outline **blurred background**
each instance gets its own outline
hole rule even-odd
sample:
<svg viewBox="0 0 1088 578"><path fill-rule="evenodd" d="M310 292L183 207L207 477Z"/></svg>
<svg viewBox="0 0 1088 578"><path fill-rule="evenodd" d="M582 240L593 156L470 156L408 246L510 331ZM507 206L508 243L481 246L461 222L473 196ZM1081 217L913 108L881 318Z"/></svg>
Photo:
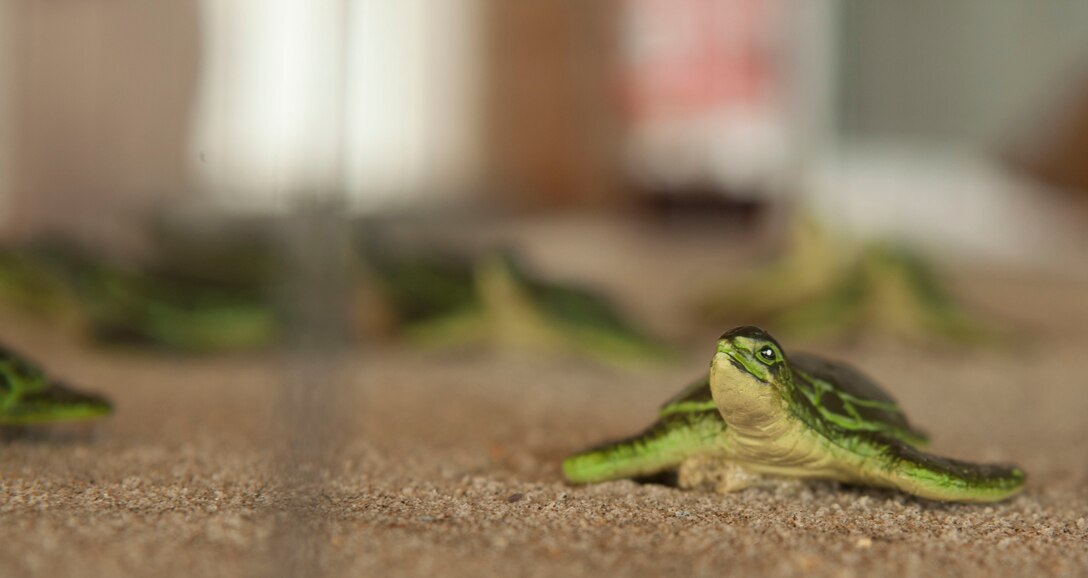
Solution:
<svg viewBox="0 0 1088 578"><path fill-rule="evenodd" d="M403 1L53 2L0 2L0 300L9 316L72 331L83 341L151 346L150 352L212 353L285 346L309 354L367 345L479 347L604 358L624 365L647 357L696 358L723 328L757 322L790 339L815 343L885 334L924 346L948 339L977 345L1074 323L1068 317L1014 305L1017 280L1036 279L1043 291L1084 279L1088 226L1088 7L1073 1L1038 6L1021 0L921 4L762 0L620 0L597 2Z"/></svg>
<svg viewBox="0 0 1088 578"><path fill-rule="evenodd" d="M764 209L802 202L833 227L859 231L892 231L946 250L1046 265L1077 249L1080 209L1071 210L1086 187L1086 7L1074 1L1036 5L1018 0L922 4L811 2L802 7L775 0L719 0L508 3L464 0L433 6L424 2L281 2L41 3L7 0L2 4L1 179L5 232L21 236L61 230L96 246L131 240L158 213L197 207L207 215L238 217L283 213L299 193L341 195L352 213L428 212L531 214L663 215L762 214Z"/></svg>
<svg viewBox="0 0 1088 578"><path fill-rule="evenodd" d="M331 442L350 407L359 363L379 367L366 380L366 403L383 404L382 388L462 355L485 369L434 428L494 422L471 417L497 398L540 431L563 420L516 412L548 411L595 424L588 408L559 412L561 400L520 407L499 382L525 387L534 377L502 364L492 376L485 352L514 349L554 377L585 370L601 388L658 361L678 375L701 371L716 336L738 323L764 323L788 344L799 343L874 365L900 378L950 342L965 353L997 346L987 359L1011 361L1002 345L1082 339L1088 299L1088 2L1068 1L603 0L400 0L0 1L0 334L44 362L100 386L118 402L116 434L185 436L206 424L173 412L170 403L216 420L225 439L249 426L234 420L270 386L280 392L278 409L253 414L287 426L261 432L279 440L282 470L340 447ZM179 374L214 375L223 367L191 354L245 353L233 373L267 362L278 368L241 394L171 388ZM556 458L587 438L572 433L549 446L542 434L509 434L548 458L527 466L490 445L492 458L518 474L552 472ZM440 381L418 391L407 385L389 405L414 415ZM907 405L937 406L941 388L907 383ZM444 432L360 426L378 439L390 430L450 442ZM1070 403L1053 402L1038 423L1065 423ZM1014 415L1023 393L992 400L998 415ZM986 382L997 372L961 367L950 374ZM639 391L685 378L653 372ZM558 387L576 403L590 400L592 392ZM961 403L977 402L981 386L964 386ZM1023 437L1024 448L1048 438L1045 428ZM865 344L887 337L898 345L873 352ZM305 489L325 478L301 475L291 483ZM950 410L933 410L939 423L959 420ZM638 408L673 393L666 385ZM313 511L303 491L294 509Z"/></svg>
<svg viewBox="0 0 1088 578"><path fill-rule="evenodd" d="M594 282L608 284L617 261L637 269L646 250L663 254L697 229L728 249L691 268L737 276L729 254L773 246L803 214L845 239L893 238L929 251L931 259L955 258L1081 274L1088 112L1084 5L1068 1L1040 7L1018 0L899 7L893 2L808 2L803 7L776 0L718 0L507 3L475 0L442 3L356 1L291 2L39 3L7 0L1 5L0 190L4 236L12 240L61 237L112 256L148 253L150 224L184 221L180 237L189 238L194 221L236 231L235 223L255 220L278 228L307 198L342 207L328 212L336 220L369 215L398 223L424 220L423 230L461 237L484 234L489 244L537 246L535 259L574 278L604 266ZM681 296L664 294L647 301L679 303Z"/></svg>
<svg viewBox="0 0 1088 578"><path fill-rule="evenodd" d="M1039 6L1020 0L921 4L761 0L618 0L603 2L400 1L79 2L49 3L6 0L0 3L0 217L4 247L0 290L10 314L71 328L94 341L150 344L161 349L204 353L282 345L319 352L354 343L463 344L640 359L653 347L681 356L700 350L724 328L749 321L816 342L827 336L893 334L924 345L945 338L975 342L1056 321L1026 307L1007 307L991 296L1031 276L1059 283L1083 278L1088 229L1088 6L1072 1Z"/></svg>

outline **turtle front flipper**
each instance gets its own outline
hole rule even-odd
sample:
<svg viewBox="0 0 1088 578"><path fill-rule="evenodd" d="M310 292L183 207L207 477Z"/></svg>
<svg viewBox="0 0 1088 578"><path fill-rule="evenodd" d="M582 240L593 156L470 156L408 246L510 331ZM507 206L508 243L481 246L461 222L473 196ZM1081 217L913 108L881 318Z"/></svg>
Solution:
<svg viewBox="0 0 1088 578"><path fill-rule="evenodd" d="M0 412L0 425L27 425L41 423L94 419L105 416L112 411L112 404L103 397L95 394L78 391L63 385L52 384L41 390L26 393L12 403L4 405Z"/></svg>
<svg viewBox="0 0 1088 578"><path fill-rule="evenodd" d="M80 420L101 417L111 412L112 407L109 401L99 395L78 391L67 386L49 381L38 368L0 349L0 426L17 426L58 421Z"/></svg>
<svg viewBox="0 0 1088 578"><path fill-rule="evenodd" d="M878 458L872 462L879 465L862 468L865 473L872 476L879 485L889 486L922 498L939 501L962 502L997 502L1012 497L1021 491L1026 478L1024 471L1015 465L997 464L977 464L928 454L900 441L884 438L871 447L879 448Z"/></svg>
<svg viewBox="0 0 1088 578"><path fill-rule="evenodd" d="M596 446L568 457L563 463L563 470L568 480L577 484L594 483L624 478L648 476L677 468L685 459L700 455L709 455L725 452L724 435L726 425L717 409L701 409L692 411L677 411L666 413L655 423L642 433L625 439Z"/></svg>

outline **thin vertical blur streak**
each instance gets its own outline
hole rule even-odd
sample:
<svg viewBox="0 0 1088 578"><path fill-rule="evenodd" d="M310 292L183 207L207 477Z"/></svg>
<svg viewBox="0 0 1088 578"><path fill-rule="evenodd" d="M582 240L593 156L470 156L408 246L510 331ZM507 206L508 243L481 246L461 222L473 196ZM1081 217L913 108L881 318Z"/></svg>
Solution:
<svg viewBox="0 0 1088 578"><path fill-rule="evenodd" d="M314 149L324 151L325 174L282 175L287 188L306 182L315 189L285 188L292 212L285 232L284 259L289 273L283 287L288 320L288 370L281 385L280 406L281 436L278 446L278 476L285 499L273 539L274 572L283 577L322 576L329 570L322 563L322 552L327 541L327 505L323 501L325 480L333 464L342 421L336 413L346 393L344 359L348 344L343 312L347 310L349 248L344 174L346 137L343 128L347 113L347 91L350 66L349 38L350 17L348 0L330 0L322 6L327 11L323 20L325 37L318 40L312 65L329 67L320 76L327 81L320 103L327 107L317 115L325 124L309 131ZM317 113L317 108L305 108L310 112Z"/></svg>
<svg viewBox="0 0 1088 578"><path fill-rule="evenodd" d="M321 564L321 555L327 532L323 485L328 471L332 467L343 421L337 412L346 393L343 360L347 350L347 331L343 313L346 309L348 242L342 195L326 195L299 199L286 232L285 256L291 272L284 286L289 319L287 372L281 386L279 419L278 472L284 499L273 542L275 569L282 576L319 576L326 570Z"/></svg>

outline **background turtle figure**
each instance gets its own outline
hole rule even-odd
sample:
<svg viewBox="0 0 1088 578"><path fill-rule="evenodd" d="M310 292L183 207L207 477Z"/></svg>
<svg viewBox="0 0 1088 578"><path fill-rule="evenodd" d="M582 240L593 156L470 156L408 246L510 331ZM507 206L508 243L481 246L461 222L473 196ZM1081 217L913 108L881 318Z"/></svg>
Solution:
<svg viewBox="0 0 1088 578"><path fill-rule="evenodd" d="M896 489L930 500L992 503L1019 493L1026 477L1020 468L1009 465L976 464L930 455L918 449L927 436L910 424L892 397L869 379L851 367L810 355L787 355L772 337L756 327L740 327L721 336L707 378L694 383L662 407L658 421L640 435L586 450L567 458L563 465L566 476L574 483L590 483L620 478L646 476L672 470L679 471L682 486L701 485L712 479L718 491L736 491L775 477L832 479L848 483Z"/></svg>
<svg viewBox="0 0 1088 578"><path fill-rule="evenodd" d="M386 268L378 281L398 290L386 292L393 297L411 297L414 304L434 304L425 310L427 314L406 320L406 332L415 342L434 345L469 344L579 355L617 364L668 361L677 356L670 348L652 338L625 318L608 299L589 289L547 281L535 275L510 251L493 251L470 261L446 259L439 266L423 267L423 261L404 261L412 267ZM407 302L396 308L408 312ZM427 275L428 283L419 282L422 275Z"/></svg>
<svg viewBox="0 0 1088 578"><path fill-rule="evenodd" d="M916 249L887 239L853 243L822 227L811 217L803 217L796 220L782 253L765 265L748 272L725 288L716 289L700 298L695 308L701 318L764 323L777 333L800 338L834 337L870 331L924 342L939 338L956 342L983 344L1000 339L1006 333L996 324L975 314L959 300L938 270Z"/></svg>
<svg viewBox="0 0 1088 578"><path fill-rule="evenodd" d="M176 352L201 353L259 349L277 344L288 331L289 313L284 310L292 270L270 229L248 228L241 231L175 231L165 226L156 230L151 258L129 259L94 253L64 240L54 239L0 247L0 303L70 327L100 342L152 346ZM532 271L509 250L460 253L436 245L412 248L399 246L364 228L355 232L356 245L344 248L343 263L348 272L346 305L350 308L356 335L367 339L401 337L414 345L480 345L585 356L618 364L672 360L677 354L633 323L604 295L582 287L550 281Z"/></svg>
<svg viewBox="0 0 1088 578"><path fill-rule="evenodd" d="M97 254L60 239L49 239L19 245L0 247L0 300L14 309L42 317L54 324L85 332L97 341L152 345L175 351L202 352L256 348L269 345L280 335L269 283L263 278L247 275L241 267L234 267L230 275L215 276L216 252L208 251L204 270L176 266L169 260L156 267L142 266Z"/></svg>

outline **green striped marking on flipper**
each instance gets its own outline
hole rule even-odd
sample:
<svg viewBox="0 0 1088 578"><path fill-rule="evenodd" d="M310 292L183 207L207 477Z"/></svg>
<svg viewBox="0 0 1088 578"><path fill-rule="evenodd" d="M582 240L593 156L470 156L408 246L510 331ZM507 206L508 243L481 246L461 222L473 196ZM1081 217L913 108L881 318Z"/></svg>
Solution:
<svg viewBox="0 0 1088 578"><path fill-rule="evenodd" d="M570 456L563 463L563 470L568 480L574 483L593 483L617 479L652 475L678 467L683 460L690 457L724 451L725 423L710 397L709 387L705 379L694 384L661 407L659 420L639 434L620 440L601 444Z"/></svg>

